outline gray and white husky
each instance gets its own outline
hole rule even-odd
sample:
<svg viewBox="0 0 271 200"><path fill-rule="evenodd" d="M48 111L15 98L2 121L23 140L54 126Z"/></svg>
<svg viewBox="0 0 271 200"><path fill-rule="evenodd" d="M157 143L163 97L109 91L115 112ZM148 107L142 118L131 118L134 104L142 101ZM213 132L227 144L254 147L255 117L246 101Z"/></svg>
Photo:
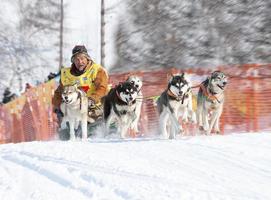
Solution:
<svg viewBox="0 0 271 200"><path fill-rule="evenodd" d="M103 99L104 118L106 129L106 133L109 133L110 124L113 122L116 122L117 128L117 133L121 136L119 137L123 138L127 137L129 128L130 128L133 121L135 120L136 116L135 111L136 113L136 109L137 103L136 105L138 95L137 88L132 83L128 82L122 82L124 83L119 83L116 87L111 89L109 92Z"/></svg>
<svg viewBox="0 0 271 200"><path fill-rule="evenodd" d="M219 71L214 71L205 81L201 83L197 99L197 120L199 125L199 129L204 131L207 133L205 134L210 134L213 128L214 128L215 133L220 133L219 122L221 114L222 114L224 101L224 93L225 87L227 83L227 77L223 72Z"/></svg>
<svg viewBox="0 0 271 200"><path fill-rule="evenodd" d="M160 96L157 101L157 107L159 114L159 125L162 136L166 139L172 139L176 138L176 134L183 132L183 128L179 121L179 116L185 122L187 122L189 118L192 122L196 122L196 117L192 107L192 98L191 85L189 80L186 74L183 73L172 76L168 83L168 87ZM167 132L169 128L169 133Z"/></svg>
<svg viewBox="0 0 271 200"><path fill-rule="evenodd" d="M135 113L136 117L135 118L132 122L131 125L131 129L135 131L137 133L139 132L138 127L138 123L140 118L141 110L143 99L143 95L141 90L143 83L140 77L133 75L131 77L130 75L126 81L127 82L129 82L134 85L137 90L137 95L136 104Z"/></svg>
<svg viewBox="0 0 271 200"><path fill-rule="evenodd" d="M65 128L66 126L66 122L70 123L69 124L70 132L70 139L73 140L75 139L75 129L77 129L81 121L82 137L82 139L85 140L87 139L87 131L88 109L88 99L85 93L79 89L78 90L77 84L73 84L75 85L70 85L64 86L62 94L62 98L63 102L60 106L61 111L64 113L64 116L61 123L61 128Z"/></svg>

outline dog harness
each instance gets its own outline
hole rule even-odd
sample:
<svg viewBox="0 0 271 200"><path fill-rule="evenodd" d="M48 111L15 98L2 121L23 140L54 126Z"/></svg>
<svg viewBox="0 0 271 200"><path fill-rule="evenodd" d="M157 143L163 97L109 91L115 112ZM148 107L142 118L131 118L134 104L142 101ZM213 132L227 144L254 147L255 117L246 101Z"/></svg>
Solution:
<svg viewBox="0 0 271 200"><path fill-rule="evenodd" d="M202 84L199 85L199 86L202 90L204 96L212 102L216 100L218 103L221 103L215 95L216 94L209 93L206 87Z"/></svg>
<svg viewBox="0 0 271 200"><path fill-rule="evenodd" d="M85 92L86 92L87 96L90 96L94 91L95 93L95 88L94 81L97 75L100 65L93 63L92 65L88 65L86 70L83 74L79 76L75 76L70 73L71 68L62 68L61 71L61 82L63 85L63 86L76 84L77 83L80 88Z"/></svg>

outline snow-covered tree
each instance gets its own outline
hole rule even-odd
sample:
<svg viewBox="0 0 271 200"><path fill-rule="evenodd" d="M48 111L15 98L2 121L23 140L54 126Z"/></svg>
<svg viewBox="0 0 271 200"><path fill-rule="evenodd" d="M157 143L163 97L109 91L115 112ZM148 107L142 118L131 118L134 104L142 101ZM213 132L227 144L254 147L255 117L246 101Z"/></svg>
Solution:
<svg viewBox="0 0 271 200"><path fill-rule="evenodd" d="M48 68L52 68L52 64L57 68L56 64L59 56L58 53L59 48L57 46L59 43L60 9L60 3L52 0L33 0L29 1L21 0L17 0L11 1L5 0L0 4L3 6L0 11L0 15L3 16L0 20L1 25L0 28L0 43L1 49L0 54L0 58L2 62L0 66L1 70L0 71L1 78L0 83L0 89L6 87L11 87L17 92L22 91L25 82L30 82L35 85L36 80L44 80L46 77L44 73L48 73ZM52 55L52 54L56 56L48 59L48 55ZM7 13L7 9L8 11L13 13Z"/></svg>
<svg viewBox="0 0 271 200"><path fill-rule="evenodd" d="M271 47L270 43L271 39L271 16L269 13L271 5L270 1L236 0L210 1L212 0L184 0L180 1L172 0L151 0L147 1L143 0L127 0L127 15L122 17L116 36L116 51L118 55L118 60L112 71L119 71L125 69L136 69L178 67L197 67L249 63L271 63Z"/></svg>

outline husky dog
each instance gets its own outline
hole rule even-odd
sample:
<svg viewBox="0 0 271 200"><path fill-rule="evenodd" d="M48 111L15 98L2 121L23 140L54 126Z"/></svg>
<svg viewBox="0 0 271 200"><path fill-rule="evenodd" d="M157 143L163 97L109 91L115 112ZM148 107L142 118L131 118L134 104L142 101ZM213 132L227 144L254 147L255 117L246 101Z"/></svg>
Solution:
<svg viewBox="0 0 271 200"><path fill-rule="evenodd" d="M166 139L171 138L169 139L174 139L179 132L183 132L183 129L181 125L178 120L181 116L183 121L187 122L189 116L192 122L196 122L196 117L192 107L192 96L190 82L184 73L170 77L172 78L169 81L167 89L160 96L157 101L157 106L159 114L159 123L160 129L162 136ZM168 134L167 128L169 128L169 132Z"/></svg>
<svg viewBox="0 0 271 200"><path fill-rule="evenodd" d="M197 99L197 119L199 126L200 130L204 130L207 134L210 134L213 128L216 133L220 133L219 122L219 120L223 110L224 96L224 90L227 83L227 77L224 73L219 71L215 71L205 81L201 83Z"/></svg>
<svg viewBox="0 0 271 200"><path fill-rule="evenodd" d="M70 85L64 86L62 94L63 103L60 106L61 111L64 113L64 116L61 123L61 128L65 128L66 126L66 122L70 123L69 124L70 132L70 139L73 140L75 139L75 131L78 127L80 122L81 122L82 135L82 139L85 140L87 139L87 131L88 109L88 99L86 95L82 90L78 89L77 85L75 83L74 85Z"/></svg>
<svg viewBox="0 0 271 200"><path fill-rule="evenodd" d="M120 134L121 138L125 138L127 135L128 130L131 126L132 122L136 119L136 112L135 114L137 104L136 103L137 99L136 99L138 94L137 89L132 83L128 82L118 84L115 88L112 88L109 92L104 98L103 102L104 104L103 109L104 107L104 117L106 129L107 134L109 131L110 125L113 121L117 123L117 133Z"/></svg>
<svg viewBox="0 0 271 200"><path fill-rule="evenodd" d="M143 99L143 95L141 89L143 84L141 79L137 76L132 75L131 77L130 75L126 81L131 83L136 87L137 91L138 95L137 93L136 107L135 112L136 118L132 121L131 125L131 129L135 131L137 133L139 132L138 128L138 124L141 112L141 110Z"/></svg>

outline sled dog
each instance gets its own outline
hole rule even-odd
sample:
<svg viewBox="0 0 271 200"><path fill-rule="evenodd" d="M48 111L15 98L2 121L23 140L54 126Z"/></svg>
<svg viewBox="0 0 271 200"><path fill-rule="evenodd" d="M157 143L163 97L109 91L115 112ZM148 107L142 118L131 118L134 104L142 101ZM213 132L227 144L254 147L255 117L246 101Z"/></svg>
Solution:
<svg viewBox="0 0 271 200"><path fill-rule="evenodd" d="M196 117L192 107L192 98L191 85L188 79L186 74L183 73L172 76L168 83L168 87L160 96L157 101L157 107L159 115L159 125L162 136L166 139L170 138L171 139L175 139L177 134L183 132L183 128L179 121L179 116L185 123L189 119L194 122L196 121ZM168 132L169 129L169 134Z"/></svg>
<svg viewBox="0 0 271 200"><path fill-rule="evenodd" d="M200 88L198 93L197 102L197 119L199 127L199 129L204 131L207 133L205 134L210 134L213 128L214 128L215 133L220 133L219 122L219 120L223 110L224 97L224 93L225 87L227 83L227 77L223 72L219 71L214 71L207 79L200 84Z"/></svg>
<svg viewBox="0 0 271 200"><path fill-rule="evenodd" d="M111 89L108 94L104 97L104 106L103 104L104 112L104 118L106 129L106 133L109 133L110 124L113 122L116 122L117 128L117 133L121 135L119 136L122 138L128 137L127 136L128 131L131 126L132 122L136 119L136 112L137 100L138 92L136 87L132 83L128 82L123 82L125 83L119 83L116 87Z"/></svg>
<svg viewBox="0 0 271 200"><path fill-rule="evenodd" d="M141 110L143 99L143 95L141 89L143 84L141 79L137 76L132 75L131 77L130 75L126 81L127 82L129 82L134 85L134 86L137 90L136 106L135 110L135 114L136 118L132 121L131 125L131 129L135 131L137 133L139 132L138 127L138 123L140 118Z"/></svg>
<svg viewBox="0 0 271 200"><path fill-rule="evenodd" d="M62 98L63 102L60 106L61 111L64 113L64 116L61 123L61 128L65 128L66 126L66 122L70 123L69 124L70 132L70 138L71 140L75 139L75 131L79 126L80 121L81 123L82 135L82 139L85 140L87 139L87 131L88 109L88 99L86 95L82 90L78 89L77 85L75 83L74 85L70 85L64 86L64 88L62 94Z"/></svg>

